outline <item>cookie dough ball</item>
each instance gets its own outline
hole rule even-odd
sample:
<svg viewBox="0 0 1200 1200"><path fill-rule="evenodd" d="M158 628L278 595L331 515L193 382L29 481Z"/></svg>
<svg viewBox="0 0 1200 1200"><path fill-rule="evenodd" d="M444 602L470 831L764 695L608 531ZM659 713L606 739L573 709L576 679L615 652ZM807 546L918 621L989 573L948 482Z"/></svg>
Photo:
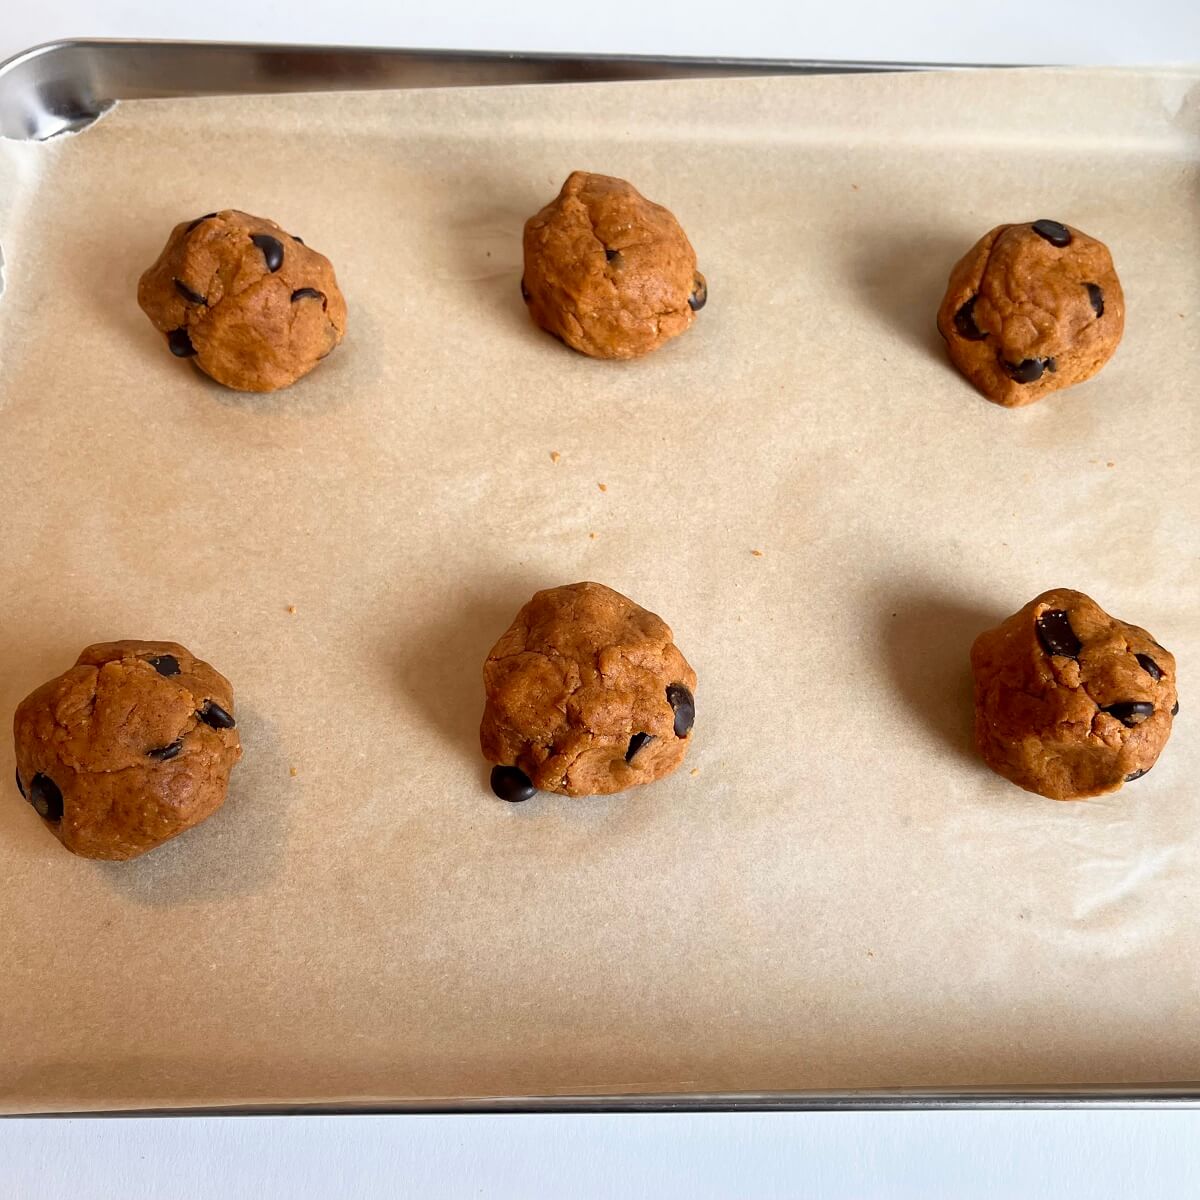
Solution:
<svg viewBox="0 0 1200 1200"><path fill-rule="evenodd" d="M1174 658L1144 630L1111 617L1083 592L1055 588L1040 595L996 628L979 635L971 650L975 703L975 738L980 754L993 770L1027 790L1058 800L1080 799L1118 790L1123 784L1141 777L1154 765L1171 732L1173 717L1178 710Z"/></svg>
<svg viewBox="0 0 1200 1200"><path fill-rule="evenodd" d="M696 254L675 217L666 209L648 200L625 180L577 171L568 177L557 198L526 222L524 233L524 275L521 289L534 322L573 348L592 357L626 359L643 356L687 329L708 298L705 277L696 270Z"/></svg>
<svg viewBox="0 0 1200 1200"><path fill-rule="evenodd" d="M671 629L659 618L607 586L586 582L537 592L490 652L484 666L486 703L481 730L483 756L497 765L492 773L492 789L504 800L527 800L537 789L573 796L611 793L661 778L678 768L688 749L694 717L695 673L673 643Z"/></svg>
<svg viewBox="0 0 1200 1200"><path fill-rule="evenodd" d="M938 329L946 341L953 364L987 399L1009 408L1029 404L1053 392L1091 378L1107 363L1121 339L1124 323L1124 297L1107 246L1080 231L1049 219L1031 223L999 226L984 236L954 267L937 319Z"/></svg>
<svg viewBox="0 0 1200 1200"><path fill-rule="evenodd" d="M170 351L180 358L192 358L202 371L224 385L240 391L268 392L289 386L314 368L342 339L346 326L346 306L329 260L271 221L234 210L224 210L175 226L159 259L140 277L137 302L165 337Z"/></svg>
<svg viewBox="0 0 1200 1200"><path fill-rule="evenodd" d="M88 646L71 669L37 689L18 706L14 722L18 788L66 849L87 858L121 860L136 857L201 822L223 804L230 771L242 754L235 726L232 687L222 675L178 644L166 642L119 641Z"/></svg>

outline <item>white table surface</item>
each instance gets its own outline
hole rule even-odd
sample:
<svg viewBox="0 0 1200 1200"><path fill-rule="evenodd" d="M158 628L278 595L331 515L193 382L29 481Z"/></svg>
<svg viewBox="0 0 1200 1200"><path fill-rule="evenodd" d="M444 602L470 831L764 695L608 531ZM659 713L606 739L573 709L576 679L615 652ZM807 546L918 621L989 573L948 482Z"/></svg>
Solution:
<svg viewBox="0 0 1200 1200"><path fill-rule="evenodd" d="M1200 1195L1200 1112L717 1114L630 1116L77 1119L0 1121L0 1200L46 1197L142 1199L321 1197L673 1197L952 1198L1005 1197L1103 1200L1153 1194L1160 1200ZM300 0L99 0L60 0L51 6L10 0L0 6L0 58L46 40L76 36L139 37L505 49L967 62L1095 64L1200 62L1200 4L1193 0L1008 0L1003 6L968 0L850 0L805 5L801 0L741 0L716 7L699 0L614 0L587 6L554 0L442 0L425 4L372 0L306 5Z"/></svg>

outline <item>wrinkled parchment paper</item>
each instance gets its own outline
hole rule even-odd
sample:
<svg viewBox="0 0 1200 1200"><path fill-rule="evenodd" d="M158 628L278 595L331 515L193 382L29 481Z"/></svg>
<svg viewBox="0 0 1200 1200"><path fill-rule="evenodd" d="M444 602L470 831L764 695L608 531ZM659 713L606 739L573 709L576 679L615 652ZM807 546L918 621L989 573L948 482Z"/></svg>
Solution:
<svg viewBox="0 0 1200 1200"><path fill-rule="evenodd" d="M0 143L0 234L7 284L0 306L0 714L100 638L177 638L232 678L246 753L224 809L197 830L131 864L90 863L66 855L7 783L0 810L0 1109L31 1110L538 1094L1200 1080L1200 869L1197 386L1200 375L1200 90L1195 72L993 72L125 103L85 133L40 145ZM506 805L490 797L476 739L485 651L536 587L602 580L664 616L699 675L694 748L670 780L615 798ZM969 749L968 647L976 633L1053 584L1085 589L1114 614L1147 627L1178 656L1182 712L1164 756L1146 779L1094 803L1054 804L989 774ZM348 340L312 377L273 397L229 393L173 358L135 303L135 282L176 221L227 205L272 217L332 258L351 308ZM1110 244L1128 299L1125 342L1098 380L1019 412L986 404L950 369L933 324L949 267L992 224L1041 217L1070 221ZM622 175L677 214L697 248L711 298L691 332L643 362L603 364L575 355L529 325L519 294L521 225L576 167ZM8 736L0 741L0 778L14 772Z"/></svg>

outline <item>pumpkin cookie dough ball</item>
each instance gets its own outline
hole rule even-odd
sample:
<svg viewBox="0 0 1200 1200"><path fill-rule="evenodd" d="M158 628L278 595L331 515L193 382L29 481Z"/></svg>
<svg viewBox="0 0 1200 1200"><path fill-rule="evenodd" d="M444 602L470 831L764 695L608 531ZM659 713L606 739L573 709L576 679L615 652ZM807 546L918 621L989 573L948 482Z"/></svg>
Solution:
<svg viewBox="0 0 1200 1200"><path fill-rule="evenodd" d="M137 301L156 327L166 335L167 345L175 356L192 359L205 373L226 386L241 391L268 392L289 386L314 368L342 339L346 326L346 306L329 261L271 221L234 210L224 210L175 226L159 259L140 278Z"/></svg>
<svg viewBox="0 0 1200 1200"><path fill-rule="evenodd" d="M494 647L484 665L486 703L481 730L483 756L497 765L492 773L492 789L505 801L527 800L537 789L572 796L607 794L661 778L676 769L686 756L695 713L693 694L697 677L673 642L671 629L659 618L612 589L596 583L587 582L536 592Z"/></svg>
<svg viewBox="0 0 1200 1200"><path fill-rule="evenodd" d="M233 689L223 676L177 643L121 641L88 646L71 669L37 689L18 706L14 723L18 788L66 849L87 858L123 860L142 854L204 820L224 803L229 773L242 754L233 714Z"/></svg>
<svg viewBox="0 0 1200 1200"><path fill-rule="evenodd" d="M557 198L526 222L524 233L524 275L521 289L534 322L573 348L592 357L626 359L645 355L687 329L708 298L705 277L697 271L695 252L675 217L666 209L648 200L625 180L577 171L568 177Z"/></svg>
<svg viewBox="0 0 1200 1200"><path fill-rule="evenodd" d="M975 738L980 754L993 770L1027 790L1058 800L1081 799L1114 791L1151 770L1168 738L1178 708L1174 658L1143 629L1111 617L1082 592L1055 588L1040 595L996 628L979 635L971 650L975 703Z"/></svg>
<svg viewBox="0 0 1200 1200"><path fill-rule="evenodd" d="M983 237L955 266L937 317L938 330L946 341L953 365L989 400L1007 407L1027 405L1055 391L1092 378L1107 363L1121 339L1124 323L1124 297L1107 246L1076 229L1045 219L1030 223L998 226Z"/></svg>

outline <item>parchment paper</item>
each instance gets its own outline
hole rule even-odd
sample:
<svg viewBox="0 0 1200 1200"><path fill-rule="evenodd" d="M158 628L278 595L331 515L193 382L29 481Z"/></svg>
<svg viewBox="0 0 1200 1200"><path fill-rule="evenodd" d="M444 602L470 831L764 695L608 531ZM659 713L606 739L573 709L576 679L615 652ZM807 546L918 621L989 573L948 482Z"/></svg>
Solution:
<svg viewBox="0 0 1200 1200"><path fill-rule="evenodd" d="M0 236L8 284L0 305L0 715L99 638L178 638L233 679L246 754L224 810L193 832L131 864L91 863L66 855L8 783L0 809L0 1104L12 1110L581 1093L1200 1080L1200 878L1197 386L1200 381L1200 90L1195 72L999 72L127 103L81 135L39 145L0 143ZM610 799L494 801L476 743L484 653L536 587L602 580L664 616L700 677L694 748L668 781ZM1075 586L1154 634L1178 656L1183 710L1159 765L1116 797L1065 805L1024 793L988 772L971 752L967 650L976 633L1051 585ZM135 282L176 221L226 205L270 216L333 258L351 309L348 340L310 379L270 398L225 392L171 356L135 303ZM1110 244L1128 297L1126 339L1101 378L1022 412L988 405L952 371L933 326L952 262L992 224L1047 216L1076 224ZM519 294L521 224L577 166L620 175L675 211L698 249L711 300L691 332L643 362L608 364L579 357L529 325Z"/></svg>

